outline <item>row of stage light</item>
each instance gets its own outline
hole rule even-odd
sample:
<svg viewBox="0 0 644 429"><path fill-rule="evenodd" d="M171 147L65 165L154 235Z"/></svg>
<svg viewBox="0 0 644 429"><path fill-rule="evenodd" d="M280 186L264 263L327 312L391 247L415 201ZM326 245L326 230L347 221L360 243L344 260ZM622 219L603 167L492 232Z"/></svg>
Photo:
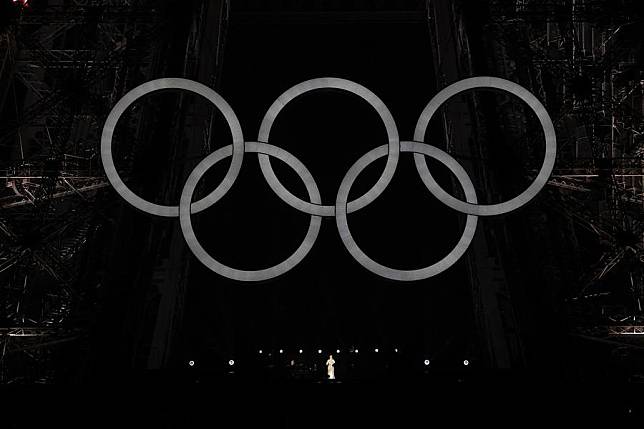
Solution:
<svg viewBox="0 0 644 429"><path fill-rule="evenodd" d="M352 353L359 353L359 349L351 349L347 352ZM305 350L301 349L297 349L299 354L303 354ZM319 354L323 354L323 350L318 348L317 353ZM336 348L335 353L337 354L341 354L341 350ZM376 347L373 351L373 352L378 353L381 351L377 348ZM283 349L279 349L278 353L283 355L284 351ZM264 354L264 352L261 348L259 351L258 349L258 354ZM394 352L398 354L398 348L394 348ZM328 353L333 353L333 351L329 349ZM270 357L270 352L269 355Z"/></svg>
<svg viewBox="0 0 644 429"><path fill-rule="evenodd" d="M423 362L425 366L429 366L431 362L429 359L425 359ZM232 358L228 362L229 366L234 366L235 362ZM466 359L462 362L464 366L469 366L470 362ZM349 353L353 353L358 354L359 350L354 348L353 351L349 351ZM188 363L191 367L195 365L195 363L192 359ZM303 349L299 349L297 354L302 354L304 353ZM321 355L323 351L320 348L316 351ZM264 350L258 350L258 354L264 354ZM283 354L285 350L280 349L278 354ZM373 353L379 353L379 349L375 348ZM340 354L342 350L336 349L336 354ZM398 353L398 349L396 347L393 352ZM271 356L270 352L268 355Z"/></svg>

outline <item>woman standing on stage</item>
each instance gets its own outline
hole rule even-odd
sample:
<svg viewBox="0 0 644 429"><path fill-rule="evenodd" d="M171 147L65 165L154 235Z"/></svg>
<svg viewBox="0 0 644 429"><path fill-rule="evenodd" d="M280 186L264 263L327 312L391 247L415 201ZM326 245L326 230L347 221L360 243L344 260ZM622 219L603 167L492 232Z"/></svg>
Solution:
<svg viewBox="0 0 644 429"><path fill-rule="evenodd" d="M327 372L329 379L335 379L334 370L334 366L335 360L334 360L332 355L329 355L329 357L327 361L326 360Z"/></svg>

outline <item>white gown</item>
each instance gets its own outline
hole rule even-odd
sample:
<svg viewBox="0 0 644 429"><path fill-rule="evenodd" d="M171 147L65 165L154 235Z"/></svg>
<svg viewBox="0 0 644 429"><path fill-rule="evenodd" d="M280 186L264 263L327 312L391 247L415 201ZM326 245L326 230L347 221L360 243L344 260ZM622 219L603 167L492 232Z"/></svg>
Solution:
<svg viewBox="0 0 644 429"><path fill-rule="evenodd" d="M334 370L334 366L335 360L332 359L334 358L329 358L326 362L327 368L327 372L329 379L335 379Z"/></svg>

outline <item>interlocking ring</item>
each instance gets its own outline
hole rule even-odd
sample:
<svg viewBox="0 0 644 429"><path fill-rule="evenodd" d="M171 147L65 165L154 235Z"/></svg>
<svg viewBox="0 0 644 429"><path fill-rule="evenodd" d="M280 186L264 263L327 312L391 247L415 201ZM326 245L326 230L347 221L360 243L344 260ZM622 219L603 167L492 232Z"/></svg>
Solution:
<svg viewBox="0 0 644 429"><path fill-rule="evenodd" d="M350 232L347 220L347 198L353 183L361 171L374 161L387 153L387 146L380 146L363 155L349 170L341 183L336 200L336 224L342 240L349 253L362 265L369 270L378 275L392 280L409 281L425 279L443 272L457 262L469 246L474 236L478 218L472 215L468 215L463 233L459 241L450 253L442 259L434 264L424 268L415 270L398 270L387 267L376 262L367 256L357 245ZM477 202L474 186L464 169L453 157L436 147L417 142L409 142L403 141L401 145L401 152L412 152L421 156L429 156L441 162L453 172L461 185L468 202L473 203Z"/></svg>
<svg viewBox="0 0 644 429"><path fill-rule="evenodd" d="M238 175L241 167L244 151L244 140L241 126L234 112L225 100L209 87L194 81L180 78L164 78L147 82L133 89L124 95L114 107L108 116L104 125L101 141L101 158L107 178L118 193L133 206L149 214L165 217L177 217L179 213L179 207L154 204L139 197L130 190L122 180L115 167L112 155L112 141L114 130L118 121L127 108L138 99L152 92L167 89L180 89L189 91L205 97L219 109L224 116L230 127L233 141L233 159L228 170L222 182L213 192L199 201L192 204L193 213L197 213L211 206L227 193L232 186Z"/></svg>
<svg viewBox="0 0 644 429"><path fill-rule="evenodd" d="M365 207L378 197L386 188L391 180L396 169L399 156L399 137L395 122L388 108L375 94L363 86L348 80L336 78L321 78L306 81L294 86L281 95L271 106L265 115L260 127L258 141L267 143L272 126L280 111L293 99L307 92L320 89L339 89L354 94L368 102L380 116L385 126L388 137L388 156L384 171L374 186L361 197L348 203L347 213L351 213ZM333 216L336 208L332 205L322 206L303 201L288 191L277 178L270 164L270 158L266 155L259 155L261 170L269 185L278 196L289 205L303 212L323 216Z"/></svg>
<svg viewBox="0 0 644 429"><path fill-rule="evenodd" d="M240 281L263 281L282 275L297 265L308 253L318 237L322 217L335 217L341 239L348 251L362 266L382 277L399 281L413 281L425 279L441 273L458 261L468 248L474 236L479 216L488 216L508 213L524 205L534 198L546 183L553 169L556 155L556 138L552 121L542 104L526 89L507 80L491 77L474 77L457 82L442 90L427 104L418 121L413 141L400 141L394 120L384 103L373 93L355 82L336 78L320 78L303 82L289 89L271 105L262 122L257 142L244 142L241 127L232 109L218 94L203 85L190 80L169 78L150 81L127 93L110 112L104 127L101 142L101 154L107 177L119 194L132 205L150 214L169 217L179 217L182 232L189 247L200 262L221 276ZM160 89L184 89L204 96L220 109L231 128L233 143L217 150L202 160L189 175L181 194L179 206L161 206L142 199L125 186L114 166L111 148L113 132L119 118L130 104L144 95ZM476 88L493 88L505 90L519 97L533 109L542 124L546 142L544 162L537 177L522 194L506 202L488 205L479 205L471 179L461 165L449 154L435 147L422 142L429 121L438 108L452 96L463 91ZM294 208L312 216L305 238L296 251L284 261L270 268L253 271L235 269L224 265L208 254L199 242L192 227L191 216L213 205L230 189L239 173L244 152L257 153L261 170L271 188L281 199ZM396 169L400 151L413 153L418 173L429 191L447 206L467 215L464 231L456 246L441 260L424 268L413 270L398 270L381 265L370 258L358 247L349 230L347 215L365 207L377 198L389 184ZM363 98L376 110L384 122L388 137L388 144L374 148L355 162L342 180L334 205L322 205L320 193L313 177L304 164L286 150L267 143L273 122L287 103L306 92L326 88L344 90ZM437 184L429 171L425 159L426 155L436 159L451 170L463 189L466 201L461 201L450 195ZM209 168L230 155L233 159L224 180L207 196L196 202L192 202L193 193L199 181ZM352 201L347 201L350 190L359 173L374 161L387 155L386 166L376 184L362 196ZM276 157L291 167L305 184L309 197L309 202L295 196L283 186L275 174L270 163L270 157Z"/></svg>
<svg viewBox="0 0 644 429"><path fill-rule="evenodd" d="M250 271L231 268L224 265L212 258L199 243L194 232L190 218L190 208L193 194L199 180L209 168L232 153L232 146L226 146L209 155L197 165L186 181L181 196L179 210L180 223L186 242L196 257L207 267L213 271L225 277L242 281L258 281L270 279L288 271L299 263L311 249L317 238L321 224L321 217L313 215L306 235L302 243L292 255L280 264L263 270ZM293 168L305 184L311 203L320 204L321 200L319 191L313 177L303 164L292 155L279 147L262 143L246 142L245 151L274 156Z"/></svg>
<svg viewBox="0 0 644 429"><path fill-rule="evenodd" d="M502 203L487 205L479 205L461 201L450 195L437 184L430 173L424 158L421 154L414 154L417 169L423 181L431 193L447 206L461 213L482 216L489 216L505 214L515 210L524 205L536 196L547 182L552 172L556 156L556 136L554 126L550 117L545 108L531 92L521 86L510 81L494 77L480 76L461 80L445 88L432 98L421 114L417 123L413 140L423 141L428 124L432 116L443 103L456 94L473 88L491 88L504 90L520 98L533 110L541 124L545 135L545 152L543 164L537 176L529 187L519 195L510 200Z"/></svg>

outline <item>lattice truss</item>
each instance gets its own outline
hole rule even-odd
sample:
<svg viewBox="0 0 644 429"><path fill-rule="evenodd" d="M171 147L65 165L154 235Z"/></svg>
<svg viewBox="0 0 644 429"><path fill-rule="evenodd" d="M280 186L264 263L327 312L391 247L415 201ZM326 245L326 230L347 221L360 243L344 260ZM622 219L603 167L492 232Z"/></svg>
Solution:
<svg viewBox="0 0 644 429"><path fill-rule="evenodd" d="M633 298L626 306L640 321L644 297L642 266L644 261L644 227L642 222L644 203L644 50L641 29L644 12L642 2L635 0L608 1L602 0L494 0L490 3L492 19L491 29L498 35L500 56L530 63L530 79L546 103L556 125L559 145L557 166L549 183L552 191L556 191L556 206L578 226L591 232L602 245L603 250L594 264L589 264L571 293L571 300L579 302L585 299L600 300L622 287ZM605 279L617 266L625 272L629 280L627 285L607 285ZM518 64L511 62L504 67L515 70Z"/></svg>
<svg viewBox="0 0 644 429"><path fill-rule="evenodd" d="M72 309L94 285L78 285L81 252L94 232L101 210L95 200L96 192L107 185L100 166L99 144L102 121L111 107L122 95L130 80L137 80L151 66L152 56L149 44L159 30L158 19L155 9L144 1L124 0L97 1L61 0L19 2L2 0L3 17L0 29L0 104L2 121L0 128L0 293L0 382L10 382L8 366L15 368L20 362L38 367L37 362L47 354L44 348L79 336L76 332L67 328Z"/></svg>

